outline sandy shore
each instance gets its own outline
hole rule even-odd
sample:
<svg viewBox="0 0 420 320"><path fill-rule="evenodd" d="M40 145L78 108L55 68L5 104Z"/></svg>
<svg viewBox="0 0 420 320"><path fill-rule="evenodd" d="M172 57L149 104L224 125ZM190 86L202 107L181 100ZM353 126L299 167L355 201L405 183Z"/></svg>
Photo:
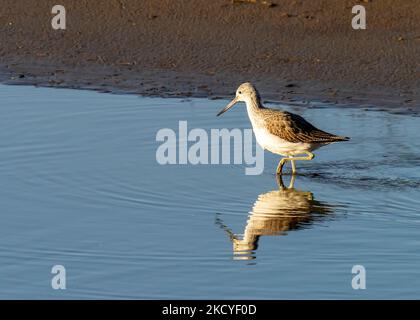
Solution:
<svg viewBox="0 0 420 320"><path fill-rule="evenodd" d="M273 0L271 6L258 1L254 3L234 3L230 0L160 0L126 1L61 0L67 11L67 29L58 31L52 29L50 22L52 17L51 10L56 1L44 0L3 0L0 10L0 82L8 83L81 88L164 96L189 96L218 98L232 95L238 84L247 81L254 82L266 99L280 101L302 101L316 100L349 104L376 105L412 109L420 107L420 7L417 0L344 1L326 0ZM356 30L351 29L352 6L360 2L367 10L367 30Z"/></svg>

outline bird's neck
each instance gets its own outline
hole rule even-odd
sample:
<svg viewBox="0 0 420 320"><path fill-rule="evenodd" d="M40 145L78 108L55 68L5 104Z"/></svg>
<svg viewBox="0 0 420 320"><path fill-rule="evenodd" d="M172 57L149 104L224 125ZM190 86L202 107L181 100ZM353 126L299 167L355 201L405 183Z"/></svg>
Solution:
<svg viewBox="0 0 420 320"><path fill-rule="evenodd" d="M258 117L257 116L263 107L258 96L251 96L245 101L247 109L247 112L253 126L254 126L254 119L255 121Z"/></svg>
<svg viewBox="0 0 420 320"><path fill-rule="evenodd" d="M253 111L259 111L260 108L262 108L261 102L259 97L257 96L249 96L245 102L247 107L248 112Z"/></svg>

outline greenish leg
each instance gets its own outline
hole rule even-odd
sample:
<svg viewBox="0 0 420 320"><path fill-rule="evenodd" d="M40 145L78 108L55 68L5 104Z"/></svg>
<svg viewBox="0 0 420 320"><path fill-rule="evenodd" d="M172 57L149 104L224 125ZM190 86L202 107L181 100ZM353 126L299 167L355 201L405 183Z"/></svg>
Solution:
<svg viewBox="0 0 420 320"><path fill-rule="evenodd" d="M292 165L292 174L296 174L297 171L296 170L295 161L299 160L306 161L312 160L315 156L314 154L308 151L307 152L303 152L308 156L304 157L286 157L281 159L276 170L277 174L282 175L282 172L284 165L287 161L291 161Z"/></svg>
<svg viewBox="0 0 420 320"><path fill-rule="evenodd" d="M294 188L294 184L296 177L296 175L292 175L291 178L290 182L288 187L285 187L283 180L281 175L276 175L276 180L280 191L281 190L285 190L292 189Z"/></svg>
<svg viewBox="0 0 420 320"><path fill-rule="evenodd" d="M288 189L292 189L294 188L294 184L296 176L294 175L292 175L289 185Z"/></svg>
<svg viewBox="0 0 420 320"><path fill-rule="evenodd" d="M292 173L293 175L296 174L296 167L295 160L290 160L292 167Z"/></svg>

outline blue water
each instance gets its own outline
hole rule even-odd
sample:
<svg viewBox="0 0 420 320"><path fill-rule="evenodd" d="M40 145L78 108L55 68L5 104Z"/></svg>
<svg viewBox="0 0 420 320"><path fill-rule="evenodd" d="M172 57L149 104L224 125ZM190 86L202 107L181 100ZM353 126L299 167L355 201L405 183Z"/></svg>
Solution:
<svg viewBox="0 0 420 320"><path fill-rule="evenodd" d="M84 91L13 86L0 86L0 262L0 298L93 299L100 298L227 299L420 298L420 162L419 117L353 108L336 108L322 104L312 108L277 106L300 114L322 129L351 137L349 142L328 146L317 151L314 161L298 164L299 174L289 190L290 176L284 176L284 187L279 186L274 174L279 157L265 152L265 169L262 175L245 175L245 165L159 165L156 160L156 151L161 142L156 141L156 133L163 128L172 128L176 133L179 120L188 120L188 128L251 128L244 107L239 105L218 119L214 115L228 102L224 100L143 98L131 95L115 95ZM54 290L51 286L51 267L62 264L66 270L66 290ZM366 272L366 290L354 290L351 286L353 265L364 265Z"/></svg>

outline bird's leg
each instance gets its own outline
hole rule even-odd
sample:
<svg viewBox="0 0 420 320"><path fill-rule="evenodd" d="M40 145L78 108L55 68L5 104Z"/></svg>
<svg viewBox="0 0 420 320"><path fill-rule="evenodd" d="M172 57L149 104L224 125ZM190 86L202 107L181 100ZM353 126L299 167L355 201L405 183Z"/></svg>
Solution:
<svg viewBox="0 0 420 320"><path fill-rule="evenodd" d="M292 173L293 175L296 174L295 160L309 161L313 159L315 156L312 152L306 151L307 152L303 152L308 156L304 157L295 157L291 158L292 166Z"/></svg>
<svg viewBox="0 0 420 320"><path fill-rule="evenodd" d="M282 175L283 166L284 166L287 161L291 161L292 165L292 173L295 174L296 172L296 170L294 160L297 158L289 157L285 157L281 159L279 163L276 171L278 175Z"/></svg>
<svg viewBox="0 0 420 320"><path fill-rule="evenodd" d="M276 171L278 175L282 175L282 170L284 165L287 161L291 159L292 158L290 158L284 157L286 158L282 158L279 163Z"/></svg>
<svg viewBox="0 0 420 320"><path fill-rule="evenodd" d="M291 161L292 163L292 174L296 174L296 169L294 161L298 160L307 161L312 160L315 156L314 154L308 151L305 151L307 152L303 152L308 156L304 157L286 157L281 159L277 168L277 174L281 175L282 174L282 170L284 165L287 161Z"/></svg>
<svg viewBox="0 0 420 320"><path fill-rule="evenodd" d="M282 176L280 175L276 175L276 181L279 188L279 190L283 190L287 189L284 184L283 181Z"/></svg>
<svg viewBox="0 0 420 320"><path fill-rule="evenodd" d="M285 190L292 189L294 188L294 184L296 176L294 175L292 175L290 182L288 187L285 186L283 182L282 176L280 175L276 175L276 179L279 190Z"/></svg>
<svg viewBox="0 0 420 320"><path fill-rule="evenodd" d="M292 167L292 174L295 175L296 173L296 167L295 160L290 160Z"/></svg>
<svg viewBox="0 0 420 320"><path fill-rule="evenodd" d="M296 176L294 175L292 175L288 188L288 189L292 189L294 188L294 184Z"/></svg>

